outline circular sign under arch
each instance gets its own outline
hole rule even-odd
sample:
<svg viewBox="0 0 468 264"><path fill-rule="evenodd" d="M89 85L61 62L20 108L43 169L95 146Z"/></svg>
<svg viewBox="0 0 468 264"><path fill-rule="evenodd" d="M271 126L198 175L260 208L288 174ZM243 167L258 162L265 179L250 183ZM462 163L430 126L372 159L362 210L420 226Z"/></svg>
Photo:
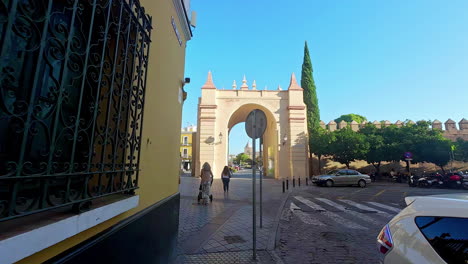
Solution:
<svg viewBox="0 0 468 264"><path fill-rule="evenodd" d="M266 115L263 111L259 109L254 109L256 110L251 111L248 116L246 120L245 125L246 132L249 137L253 139L256 139L262 137L266 129L267 123Z"/></svg>

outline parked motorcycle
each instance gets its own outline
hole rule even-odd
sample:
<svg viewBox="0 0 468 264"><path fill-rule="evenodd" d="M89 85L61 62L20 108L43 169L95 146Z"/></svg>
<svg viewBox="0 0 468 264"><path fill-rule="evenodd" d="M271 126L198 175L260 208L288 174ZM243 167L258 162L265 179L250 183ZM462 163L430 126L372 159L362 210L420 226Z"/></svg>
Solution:
<svg viewBox="0 0 468 264"><path fill-rule="evenodd" d="M445 179L445 185L450 188L454 188L457 189L462 188L462 184L463 178L462 174L458 173L451 173L453 172L446 174Z"/></svg>
<svg viewBox="0 0 468 264"><path fill-rule="evenodd" d="M420 178L421 177L414 175L412 175L409 177L408 184L411 187L417 187L418 185L418 181Z"/></svg>
<svg viewBox="0 0 468 264"><path fill-rule="evenodd" d="M463 175L462 186L465 190L468 190L468 175L464 174L466 175Z"/></svg>
<svg viewBox="0 0 468 264"><path fill-rule="evenodd" d="M428 188L435 187L444 187L444 181L443 176L437 173L433 176L421 177L423 178L418 179L418 187Z"/></svg>

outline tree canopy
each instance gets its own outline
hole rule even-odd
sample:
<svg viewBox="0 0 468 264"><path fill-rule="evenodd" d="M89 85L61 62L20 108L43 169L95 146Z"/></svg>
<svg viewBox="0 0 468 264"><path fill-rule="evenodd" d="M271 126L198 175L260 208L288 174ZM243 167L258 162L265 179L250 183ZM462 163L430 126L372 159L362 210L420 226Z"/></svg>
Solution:
<svg viewBox="0 0 468 264"><path fill-rule="evenodd" d="M336 119L334 121L337 123L339 123L344 120L345 122L350 123L350 122L355 121L358 123L363 123L361 122L367 121L367 118L363 116L356 114L351 114L353 113L349 114L342 115Z"/></svg>
<svg viewBox="0 0 468 264"><path fill-rule="evenodd" d="M238 154L234 160L235 160L236 164L240 164L239 165L243 163L248 162L246 161L250 158L249 157L248 155L244 153L239 153L241 154Z"/></svg>

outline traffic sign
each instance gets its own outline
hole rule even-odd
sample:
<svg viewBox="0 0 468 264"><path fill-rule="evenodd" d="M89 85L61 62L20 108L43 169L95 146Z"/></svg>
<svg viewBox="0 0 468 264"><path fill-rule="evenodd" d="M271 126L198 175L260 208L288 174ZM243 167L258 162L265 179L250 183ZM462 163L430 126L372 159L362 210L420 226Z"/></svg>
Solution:
<svg viewBox="0 0 468 264"><path fill-rule="evenodd" d="M256 109L252 111L251 111L248 116L245 123L245 127L247 135L251 138L254 139L260 138L264 134L267 125L265 113L262 110Z"/></svg>

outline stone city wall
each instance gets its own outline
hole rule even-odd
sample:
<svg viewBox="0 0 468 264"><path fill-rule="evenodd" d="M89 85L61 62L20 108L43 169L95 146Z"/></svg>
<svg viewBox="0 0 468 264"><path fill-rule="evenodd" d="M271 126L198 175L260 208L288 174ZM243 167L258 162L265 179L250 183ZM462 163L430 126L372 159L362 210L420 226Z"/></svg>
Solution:
<svg viewBox="0 0 468 264"><path fill-rule="evenodd" d="M456 122L449 118L444 124L437 120L433 121L431 125L432 129L438 129L443 131L443 136L453 141L454 141L458 138L468 141L468 120L464 118L458 123L458 128ZM337 123L334 121L330 121L327 125L322 120L320 123L321 127L330 131L334 131L348 126L347 122L343 121ZM395 126L400 127L407 123L416 123L410 120L404 122L400 121L393 123L387 120L382 122L376 121L372 122L376 127L380 128L383 126L397 125ZM349 123L352 130L357 131L368 123L371 122L365 121L362 123L357 123L355 120Z"/></svg>

